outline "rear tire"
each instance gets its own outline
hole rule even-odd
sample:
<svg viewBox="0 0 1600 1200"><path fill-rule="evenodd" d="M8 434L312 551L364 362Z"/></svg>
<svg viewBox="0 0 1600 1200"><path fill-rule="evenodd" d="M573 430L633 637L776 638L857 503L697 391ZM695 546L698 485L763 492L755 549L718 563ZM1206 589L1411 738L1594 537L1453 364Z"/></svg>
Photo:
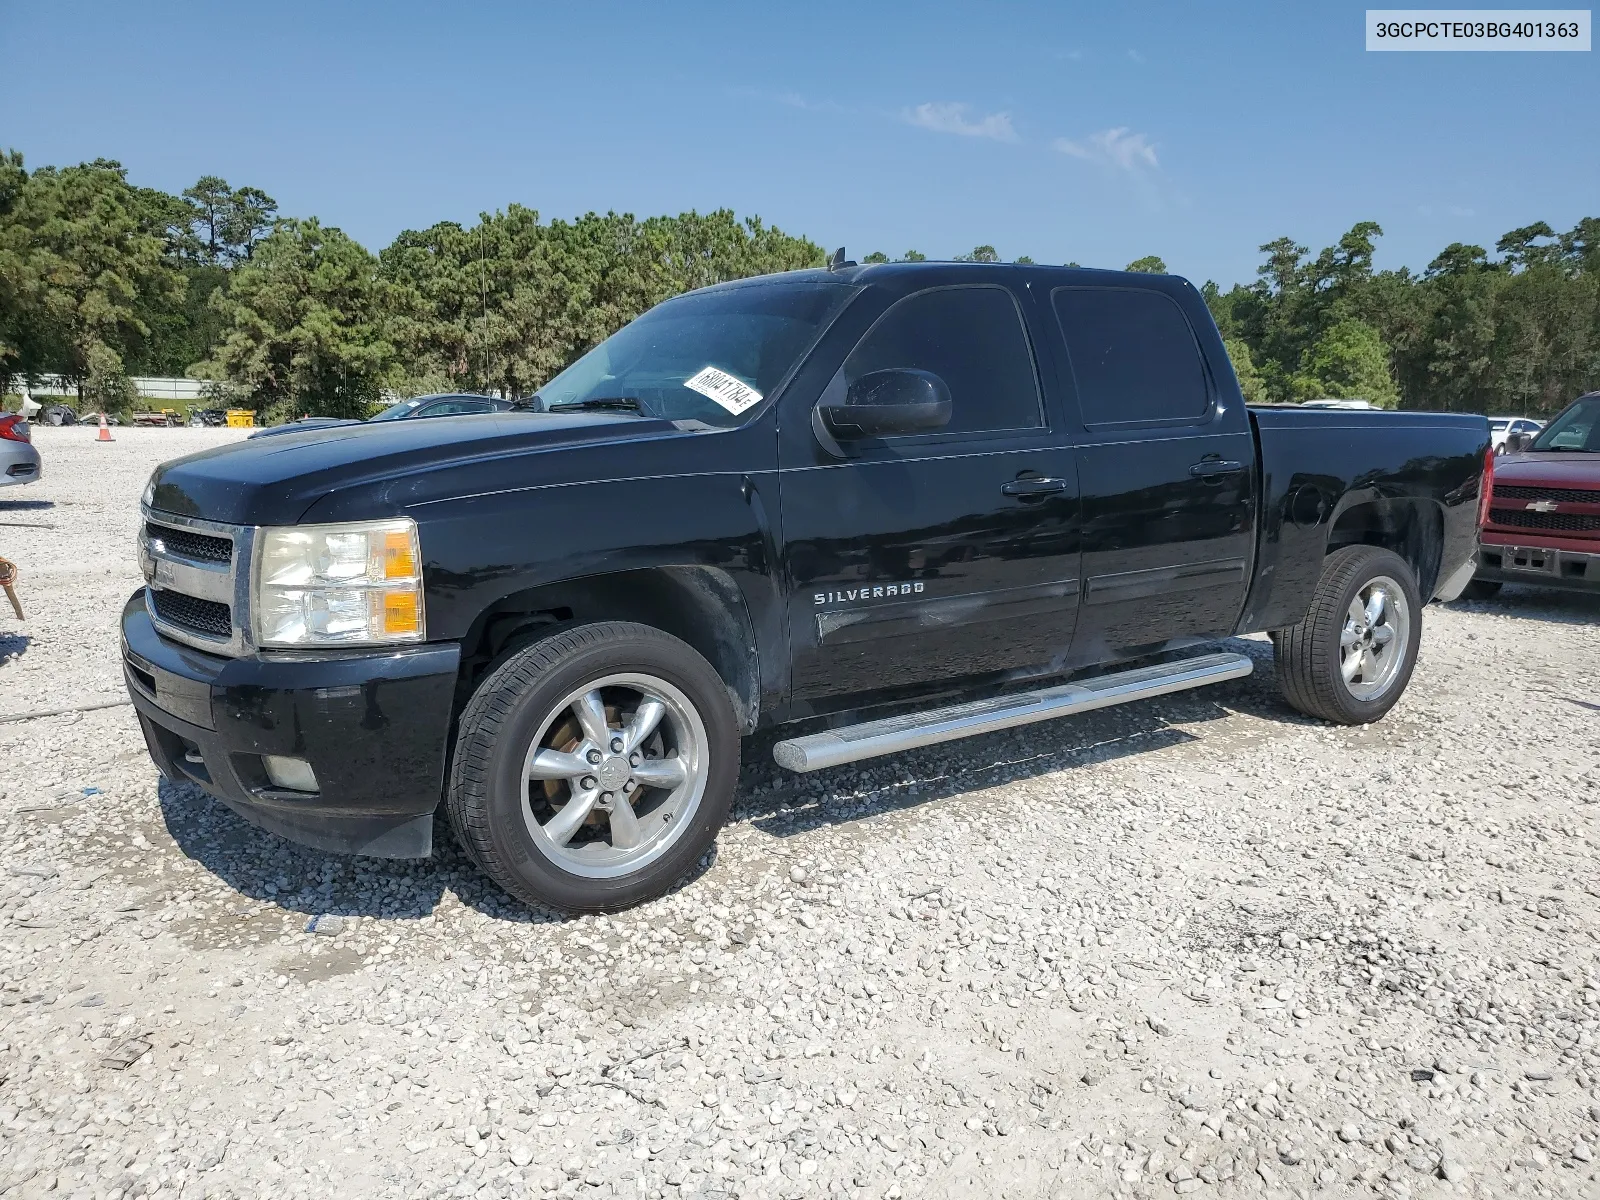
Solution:
<svg viewBox="0 0 1600 1200"><path fill-rule="evenodd" d="M1291 706L1308 715L1340 724L1364 724L1380 719L1401 697L1412 673L1420 642L1423 607L1412 570L1399 556L1383 548L1357 544L1328 554L1308 612L1298 625L1272 633L1277 674L1282 692Z"/></svg>
<svg viewBox="0 0 1600 1200"><path fill-rule="evenodd" d="M1459 599L1471 601L1485 601L1493 599L1499 595L1503 585L1500 581L1482 580L1474 578L1466 586L1460 594Z"/></svg>
<svg viewBox="0 0 1600 1200"><path fill-rule="evenodd" d="M688 644L646 625L606 621L564 629L515 652L481 683L462 712L446 801L448 817L468 854L496 884L524 903L573 913L614 911L662 895L690 870L714 842L731 805L739 773L740 737L726 686L709 663Z"/></svg>

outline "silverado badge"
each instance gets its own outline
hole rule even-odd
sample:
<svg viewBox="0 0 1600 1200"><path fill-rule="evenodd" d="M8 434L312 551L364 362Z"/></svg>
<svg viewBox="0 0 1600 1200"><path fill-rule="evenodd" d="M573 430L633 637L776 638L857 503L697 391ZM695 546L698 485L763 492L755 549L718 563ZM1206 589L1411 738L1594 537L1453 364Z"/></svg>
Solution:
<svg viewBox="0 0 1600 1200"><path fill-rule="evenodd" d="M813 603L819 606L832 603L858 603L877 599L903 597L923 593L925 585L919 581L913 582L892 583L885 585L866 585L845 590L821 592L813 594Z"/></svg>

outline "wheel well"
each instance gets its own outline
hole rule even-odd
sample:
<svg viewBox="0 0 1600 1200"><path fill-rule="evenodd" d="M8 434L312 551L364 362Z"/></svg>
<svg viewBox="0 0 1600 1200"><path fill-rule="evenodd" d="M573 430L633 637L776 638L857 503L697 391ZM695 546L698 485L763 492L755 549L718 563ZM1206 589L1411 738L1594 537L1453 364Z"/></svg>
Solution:
<svg viewBox="0 0 1600 1200"><path fill-rule="evenodd" d="M1396 553L1411 566L1417 580L1418 589L1425 601L1433 595L1442 556L1443 538L1443 518L1438 506L1421 499L1380 499L1355 504L1344 510L1335 521L1326 548L1328 554L1349 545L1364 544L1384 547Z"/></svg>
<svg viewBox="0 0 1600 1200"><path fill-rule="evenodd" d="M463 641L455 708L458 714L482 678L506 656L560 626L615 620L639 622L680 638L707 659L725 683L742 731L753 731L759 712L759 679L755 638L742 594L728 573L714 568L693 566L653 568L574 580L514 593L497 601L476 618Z"/></svg>

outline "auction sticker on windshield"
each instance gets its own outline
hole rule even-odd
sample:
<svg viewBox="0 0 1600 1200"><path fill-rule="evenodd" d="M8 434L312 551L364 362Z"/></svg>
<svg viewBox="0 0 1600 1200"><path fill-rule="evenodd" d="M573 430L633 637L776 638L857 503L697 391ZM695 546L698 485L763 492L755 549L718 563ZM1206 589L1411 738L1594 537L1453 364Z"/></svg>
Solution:
<svg viewBox="0 0 1600 1200"><path fill-rule="evenodd" d="M685 381L684 385L706 396L731 413L739 415L762 400L762 394L736 378L712 366L707 366Z"/></svg>

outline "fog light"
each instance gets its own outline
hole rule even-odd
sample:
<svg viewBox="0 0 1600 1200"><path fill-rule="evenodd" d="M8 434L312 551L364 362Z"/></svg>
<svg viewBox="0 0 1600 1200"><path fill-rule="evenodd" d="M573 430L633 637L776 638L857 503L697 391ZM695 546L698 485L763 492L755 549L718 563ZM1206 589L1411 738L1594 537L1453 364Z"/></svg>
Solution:
<svg viewBox="0 0 1600 1200"><path fill-rule="evenodd" d="M276 788L306 792L318 792L320 788L312 767L306 760L292 757L264 755L262 761L269 780Z"/></svg>

